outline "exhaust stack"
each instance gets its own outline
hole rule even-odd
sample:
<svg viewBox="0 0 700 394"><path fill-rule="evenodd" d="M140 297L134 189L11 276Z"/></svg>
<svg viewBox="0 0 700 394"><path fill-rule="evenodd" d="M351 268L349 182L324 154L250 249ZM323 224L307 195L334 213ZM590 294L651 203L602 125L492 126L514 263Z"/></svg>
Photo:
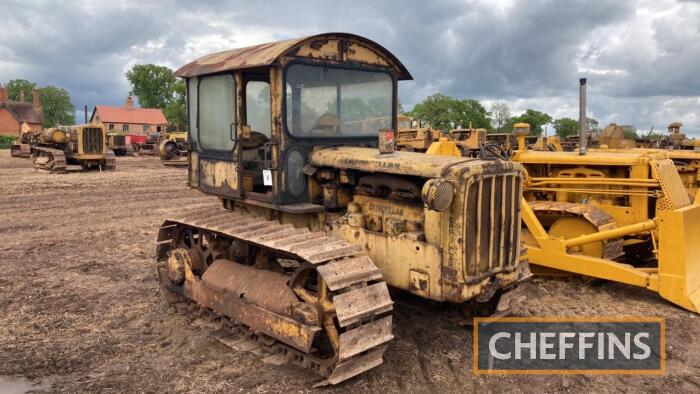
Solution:
<svg viewBox="0 0 700 394"><path fill-rule="evenodd" d="M579 155L585 155L587 152L587 138L586 125L587 121L586 108L586 78L582 78L579 80L580 84L580 97L579 120Z"/></svg>

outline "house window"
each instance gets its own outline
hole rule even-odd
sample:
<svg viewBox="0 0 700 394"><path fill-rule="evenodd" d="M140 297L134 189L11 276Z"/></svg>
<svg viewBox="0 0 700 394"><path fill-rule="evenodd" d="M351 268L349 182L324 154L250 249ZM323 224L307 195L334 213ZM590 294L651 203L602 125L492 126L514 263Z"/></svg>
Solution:
<svg viewBox="0 0 700 394"><path fill-rule="evenodd" d="M157 132L160 133L161 131L161 126L157 126Z"/></svg>
<svg viewBox="0 0 700 394"><path fill-rule="evenodd" d="M129 131L129 125L125 124L122 127L122 131L127 132Z"/></svg>
<svg viewBox="0 0 700 394"><path fill-rule="evenodd" d="M148 132L150 129L148 125L143 125L143 132Z"/></svg>
<svg viewBox="0 0 700 394"><path fill-rule="evenodd" d="M109 128L110 132L112 130L114 130L114 124L109 124Z"/></svg>

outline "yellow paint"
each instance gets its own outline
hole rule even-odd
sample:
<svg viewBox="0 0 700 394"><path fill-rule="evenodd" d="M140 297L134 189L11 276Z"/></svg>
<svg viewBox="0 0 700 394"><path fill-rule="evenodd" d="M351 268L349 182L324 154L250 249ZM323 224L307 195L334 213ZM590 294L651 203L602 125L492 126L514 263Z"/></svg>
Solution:
<svg viewBox="0 0 700 394"><path fill-rule="evenodd" d="M446 156L461 157L461 151L457 148L457 144L453 141L447 141L442 138L438 141L432 143L426 152L426 154L431 155L439 155Z"/></svg>

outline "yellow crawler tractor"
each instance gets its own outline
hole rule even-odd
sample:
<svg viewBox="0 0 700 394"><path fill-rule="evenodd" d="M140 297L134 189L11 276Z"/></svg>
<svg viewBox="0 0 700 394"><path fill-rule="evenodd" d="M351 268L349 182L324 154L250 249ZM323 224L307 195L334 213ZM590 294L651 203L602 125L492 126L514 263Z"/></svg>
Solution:
<svg viewBox="0 0 700 394"><path fill-rule="evenodd" d="M413 127L411 123L411 118L404 115L398 115L398 124L396 136L396 149L401 151L418 152L424 152L429 148L432 143L440 138L441 132L438 130L434 130L430 127Z"/></svg>
<svg viewBox="0 0 700 394"><path fill-rule="evenodd" d="M132 146L126 142L127 137L126 133L122 132L107 132L107 145L110 150L117 156L134 156L134 150Z"/></svg>
<svg viewBox="0 0 700 394"><path fill-rule="evenodd" d="M160 158L166 166L181 167L187 167L188 163L187 158L189 146L188 139L188 133L185 131L179 131L178 126L169 126L166 130L166 132L161 134L158 144L158 154Z"/></svg>
<svg viewBox="0 0 700 394"><path fill-rule="evenodd" d="M664 141L659 141L658 148L629 148L631 140L625 138L620 127L612 124L604 129L607 130L619 129L615 133L609 132L605 140L601 140L598 148L591 150L598 152L611 152L628 153L632 152L640 154L649 153L649 154L660 153L664 154L673 161L684 185L691 197L695 198L700 187L700 148L697 148L698 141L686 138L686 136L680 132L681 123L675 122L668 125L668 138Z"/></svg>
<svg viewBox="0 0 700 394"><path fill-rule="evenodd" d="M626 152L588 151L585 142L585 79L581 79L581 99L582 107L580 119L581 137L578 152L546 151L528 150L527 138L531 127L524 123L515 124L514 134L518 139L518 147L511 159L523 165L527 173L521 210L524 228L523 239L527 247L526 257L536 273L547 274L568 272L642 287L658 293L662 297L673 303L696 313L700 312L700 205L693 203L672 160L661 152ZM501 146L499 156L506 156L506 149ZM694 199L700 204L700 196Z"/></svg>
<svg viewBox="0 0 700 394"><path fill-rule="evenodd" d="M11 144L11 157L21 157L26 158L30 157L32 152L31 148L35 141L38 131L32 130L25 122L21 126L21 132L20 137Z"/></svg>
<svg viewBox="0 0 700 394"><path fill-rule="evenodd" d="M164 221L157 238L157 271L165 296L219 322L222 327L325 377L323 384L335 384L379 365L392 334L392 303L388 285L430 300L447 303L467 315L494 313L512 302L513 288L530 276L526 262L520 258L520 205L523 169L515 162L424 155L412 152L379 153L378 135L391 142L396 125L397 81L412 78L396 57L375 42L352 34L328 33L211 54L181 67L175 74L185 79L188 93L190 155L189 186L220 198L223 208L190 211Z"/></svg>
<svg viewBox="0 0 700 394"><path fill-rule="evenodd" d="M86 124L76 126L62 126L46 129L37 134L32 147L32 154L35 168L41 172L62 173L69 171L77 171L94 168L109 170L116 170L116 161L114 153L106 147L106 133L103 125Z"/></svg>

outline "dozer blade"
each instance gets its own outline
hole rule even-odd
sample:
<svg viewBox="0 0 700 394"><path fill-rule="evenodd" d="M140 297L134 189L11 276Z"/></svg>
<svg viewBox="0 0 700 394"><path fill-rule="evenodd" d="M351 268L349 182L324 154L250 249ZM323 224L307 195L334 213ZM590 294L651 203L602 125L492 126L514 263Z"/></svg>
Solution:
<svg viewBox="0 0 700 394"><path fill-rule="evenodd" d="M660 212L657 218L659 233L659 256L658 273L652 277L649 289L656 290L664 298L689 310L700 313L700 205L691 205L690 206L671 211Z"/></svg>

